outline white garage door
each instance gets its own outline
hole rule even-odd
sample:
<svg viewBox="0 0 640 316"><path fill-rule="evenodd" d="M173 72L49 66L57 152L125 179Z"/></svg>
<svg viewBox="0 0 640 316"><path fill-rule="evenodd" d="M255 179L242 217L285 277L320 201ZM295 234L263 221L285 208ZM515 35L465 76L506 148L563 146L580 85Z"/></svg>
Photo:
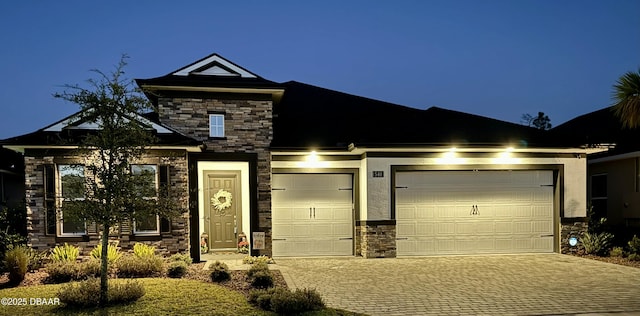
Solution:
<svg viewBox="0 0 640 316"><path fill-rule="evenodd" d="M353 251L353 232L352 175L348 174L273 174L272 193L273 256L329 256L352 255Z"/></svg>
<svg viewBox="0 0 640 316"><path fill-rule="evenodd" d="M433 255L456 254L552 252L554 239L553 218L553 200L552 171L402 171L396 173L396 195L397 249L398 255Z"/></svg>

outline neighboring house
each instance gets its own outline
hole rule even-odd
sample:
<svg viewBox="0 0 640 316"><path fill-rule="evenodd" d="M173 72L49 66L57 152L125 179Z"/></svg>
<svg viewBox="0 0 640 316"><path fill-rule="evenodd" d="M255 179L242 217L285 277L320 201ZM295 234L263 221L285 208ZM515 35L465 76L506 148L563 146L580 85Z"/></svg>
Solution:
<svg viewBox="0 0 640 316"><path fill-rule="evenodd" d="M599 217L606 217L609 225L619 226L617 225L640 227L640 129L633 129L623 128L619 118L615 117L613 111L609 107L580 116L554 128L552 132L567 143L595 148L600 147L609 149L607 151L591 154L588 158L588 196L595 215Z"/></svg>
<svg viewBox="0 0 640 316"><path fill-rule="evenodd" d="M24 169L24 160L22 155L11 150L0 147L0 207L5 206L16 207L23 203L25 198L24 191L25 186Z"/></svg>
<svg viewBox="0 0 640 316"><path fill-rule="evenodd" d="M393 257L400 256L493 253L554 252L569 251L567 239L585 230L586 204L586 149L568 146L551 139L546 132L493 119L434 107L421 110L351 95L296 82L274 83L214 54L161 77L136 80L159 110L156 117L136 118L157 132L160 140L140 164L159 173L158 181L168 183L175 197L188 205L188 214L176 219L153 219L137 231L135 223L123 223L118 233L125 248L138 239L154 243L158 248L171 252L188 250L197 261L203 239L212 250L234 248L244 232L254 255L293 256L334 256ZM73 135L96 126L88 122L75 122L71 117L36 132L6 140L6 147L25 153L30 244L40 250L70 240L89 247L97 242L96 230L66 228L63 220L52 217L55 205L64 199L64 176L83 176L80 159L73 156Z"/></svg>

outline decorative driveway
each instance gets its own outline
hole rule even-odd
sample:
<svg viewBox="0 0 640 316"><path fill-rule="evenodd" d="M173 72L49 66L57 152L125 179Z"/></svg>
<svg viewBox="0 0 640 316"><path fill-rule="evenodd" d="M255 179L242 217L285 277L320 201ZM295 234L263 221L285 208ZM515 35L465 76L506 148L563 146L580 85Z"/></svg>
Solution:
<svg viewBox="0 0 640 316"><path fill-rule="evenodd" d="M619 315L640 315L640 269L622 266L559 254L530 255L463 256L384 259L340 258L276 258L277 264L275 269L280 269L290 288L316 288L322 295L329 306L374 315L538 315L620 313Z"/></svg>

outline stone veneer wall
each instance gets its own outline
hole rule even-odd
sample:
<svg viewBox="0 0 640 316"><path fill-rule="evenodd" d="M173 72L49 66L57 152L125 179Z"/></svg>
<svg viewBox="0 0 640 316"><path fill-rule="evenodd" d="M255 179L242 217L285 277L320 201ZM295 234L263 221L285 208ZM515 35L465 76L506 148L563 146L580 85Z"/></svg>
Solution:
<svg viewBox="0 0 640 316"><path fill-rule="evenodd" d="M397 256L396 247L396 224L392 221L364 221L357 224L356 231L358 235L356 238L356 254L366 258L393 258Z"/></svg>
<svg viewBox="0 0 640 316"><path fill-rule="evenodd" d="M560 239L561 253L566 254L575 254L584 251L584 247L581 242L581 239L587 231L588 227L588 223L586 219L580 218L575 219L567 218L563 218L561 226L561 234ZM569 238L574 237L578 238L578 244L573 247L569 245Z"/></svg>
<svg viewBox="0 0 640 316"><path fill-rule="evenodd" d="M265 249L259 251L259 255L272 255L271 232L271 155L269 149L273 137L272 122L272 103L270 95L219 94L208 94L200 98L166 97L159 98L159 117L161 122L193 138L204 142L207 151L218 153L256 153L258 157L257 168L258 211L252 210L252 217L257 213L259 225L258 231L265 232ZM209 114L225 114L225 138L209 138Z"/></svg>
<svg viewBox="0 0 640 316"><path fill-rule="evenodd" d="M66 242L80 247L83 255L87 255L100 241L100 234L97 230L95 224L87 224L87 235L75 237L61 237L46 234L46 217L44 201L44 165L50 165L63 159L65 164L71 162L82 163L82 158L69 154L53 156L29 156L29 151L25 155L25 173L28 245L34 249L40 251L47 250ZM111 240L119 240L119 246L125 251L133 249L133 245L138 242L154 245L161 254L170 254L179 252L186 253L189 248L189 240L188 213L184 212L183 216L171 219L171 225L170 232L163 233L159 236L134 236L132 232L130 223L123 223L109 235ZM170 191L173 196L185 210L187 209L188 193L186 152L179 152L164 156L159 156L152 153L136 163L168 165L170 175L169 179Z"/></svg>

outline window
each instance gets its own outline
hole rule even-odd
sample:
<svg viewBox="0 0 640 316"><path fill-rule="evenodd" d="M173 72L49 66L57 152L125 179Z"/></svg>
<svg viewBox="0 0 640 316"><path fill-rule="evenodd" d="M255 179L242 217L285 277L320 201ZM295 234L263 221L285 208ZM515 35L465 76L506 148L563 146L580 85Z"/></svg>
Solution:
<svg viewBox="0 0 640 316"><path fill-rule="evenodd" d="M224 130L224 115L222 114L210 114L209 117L210 137L225 137Z"/></svg>
<svg viewBox="0 0 640 316"><path fill-rule="evenodd" d="M58 165L58 176L60 192L59 199L59 206L61 207L65 202L84 199L84 166L80 165ZM86 233L85 221L78 219L64 218L64 214L62 212L59 225L59 235L81 235Z"/></svg>
<svg viewBox="0 0 640 316"><path fill-rule="evenodd" d="M607 204L608 200L607 183L607 174L600 174L591 176L591 202L593 209L594 215L598 218L607 217Z"/></svg>
<svg viewBox="0 0 640 316"><path fill-rule="evenodd" d="M158 169L156 165L150 165L147 164L143 165L132 165L132 174L141 176L138 191L144 198L152 199L156 197L158 186ZM150 216L149 218L142 220L136 220L134 223L134 234L158 234L160 225L158 216Z"/></svg>

